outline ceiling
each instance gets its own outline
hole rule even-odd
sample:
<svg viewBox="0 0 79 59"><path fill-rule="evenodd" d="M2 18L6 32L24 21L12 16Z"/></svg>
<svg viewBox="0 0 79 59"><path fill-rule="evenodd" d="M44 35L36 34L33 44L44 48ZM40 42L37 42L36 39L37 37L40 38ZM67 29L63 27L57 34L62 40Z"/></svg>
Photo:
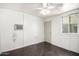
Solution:
<svg viewBox="0 0 79 59"><path fill-rule="evenodd" d="M57 6L49 11L51 11L49 14L45 15L40 14L40 11L42 11L36 8L41 8L41 6L42 8L41 3L0 3L0 8L5 8L14 10L23 12L27 13L38 16L44 18L45 18L55 15L68 11L78 8L79 8L79 3L50 3L54 5L56 4Z"/></svg>

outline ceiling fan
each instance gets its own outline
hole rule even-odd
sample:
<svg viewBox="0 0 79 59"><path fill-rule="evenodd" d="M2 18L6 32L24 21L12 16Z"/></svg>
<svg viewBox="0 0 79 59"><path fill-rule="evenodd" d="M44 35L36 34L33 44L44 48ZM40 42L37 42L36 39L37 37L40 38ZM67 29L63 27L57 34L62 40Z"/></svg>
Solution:
<svg viewBox="0 0 79 59"><path fill-rule="evenodd" d="M40 13L44 15L45 15L49 14L51 9L55 8L56 7L51 5L53 4L49 3L41 3L41 6L43 7L39 8L35 8L42 11Z"/></svg>
<svg viewBox="0 0 79 59"><path fill-rule="evenodd" d="M55 7L51 5L53 4L49 3L41 3L42 8L41 6L41 8L36 8L41 10L42 9L51 9Z"/></svg>
<svg viewBox="0 0 79 59"><path fill-rule="evenodd" d="M39 8L35 8L42 11L40 11L40 14L45 15L46 15L50 14L51 10L57 7L62 5L62 4L50 3L41 3L41 7Z"/></svg>

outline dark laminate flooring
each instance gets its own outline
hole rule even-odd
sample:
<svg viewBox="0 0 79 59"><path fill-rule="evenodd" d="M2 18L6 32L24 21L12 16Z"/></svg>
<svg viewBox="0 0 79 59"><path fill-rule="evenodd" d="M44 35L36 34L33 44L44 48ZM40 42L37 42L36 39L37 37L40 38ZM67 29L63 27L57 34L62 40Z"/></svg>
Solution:
<svg viewBox="0 0 79 59"><path fill-rule="evenodd" d="M9 53L2 54L2 56L6 56L4 55L11 56L79 56L79 54L66 50L56 46L52 45L51 44L46 42L41 42L43 43L36 44L26 47L18 49L11 51L7 52Z"/></svg>

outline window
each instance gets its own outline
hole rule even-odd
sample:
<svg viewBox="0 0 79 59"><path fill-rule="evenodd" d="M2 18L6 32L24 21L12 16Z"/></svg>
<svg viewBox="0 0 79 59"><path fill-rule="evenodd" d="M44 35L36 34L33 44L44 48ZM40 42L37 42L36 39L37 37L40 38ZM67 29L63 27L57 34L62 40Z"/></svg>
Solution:
<svg viewBox="0 0 79 59"><path fill-rule="evenodd" d="M77 21L78 15L77 14L73 14L73 15L63 17L63 18L62 31L64 33L77 33L78 29L77 31L78 28L77 27Z"/></svg>

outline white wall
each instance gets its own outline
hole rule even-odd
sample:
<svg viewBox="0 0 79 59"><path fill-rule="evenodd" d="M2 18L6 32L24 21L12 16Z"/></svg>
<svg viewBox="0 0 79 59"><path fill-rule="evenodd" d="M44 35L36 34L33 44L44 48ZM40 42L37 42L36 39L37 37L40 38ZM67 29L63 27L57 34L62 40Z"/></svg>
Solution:
<svg viewBox="0 0 79 59"><path fill-rule="evenodd" d="M16 11L3 8L0 8L0 39L1 43L0 41L1 46L0 47L1 47L1 51L0 52L3 52L15 49L19 48L33 44L41 42L45 41L44 40L44 25L42 19L38 17L31 15L25 13L19 12ZM14 31L14 24L23 24L24 26L24 30L18 31ZM17 41L13 42L14 37L13 37L15 35L16 40Z"/></svg>
<svg viewBox="0 0 79 59"><path fill-rule="evenodd" d="M1 39L0 38L1 42L1 50L2 52L6 51L11 50L22 47L23 43L22 44L23 40L22 41L23 38L19 39L15 38L18 39L16 41L18 42L13 42L13 38L14 40L13 36L14 34L18 34L19 33L15 33L14 28L14 24L23 24L22 18L23 19L22 13L21 13L14 11L6 9L0 9L0 29L1 37L0 35ZM22 35L21 31L19 34L20 35ZM18 38L19 38L19 37L18 36Z"/></svg>
<svg viewBox="0 0 79 59"><path fill-rule="evenodd" d="M78 23L78 33L62 33L62 16L65 16L73 13L76 13L79 12L79 9L71 11L59 15L53 16L46 20L50 20L51 21L51 33L53 34L51 35L51 42L50 43L52 43L54 45L67 49L67 50L70 50L79 53L79 23ZM78 18L79 19L79 18ZM79 21L78 22L79 22Z"/></svg>
<svg viewBox="0 0 79 59"><path fill-rule="evenodd" d="M44 25L44 40L47 42L51 42L51 21L47 21L49 22L45 22Z"/></svg>
<svg viewBox="0 0 79 59"><path fill-rule="evenodd" d="M45 41L44 40L44 24L42 19L38 17L26 14L24 14L24 45L26 46L31 45L37 43Z"/></svg>

